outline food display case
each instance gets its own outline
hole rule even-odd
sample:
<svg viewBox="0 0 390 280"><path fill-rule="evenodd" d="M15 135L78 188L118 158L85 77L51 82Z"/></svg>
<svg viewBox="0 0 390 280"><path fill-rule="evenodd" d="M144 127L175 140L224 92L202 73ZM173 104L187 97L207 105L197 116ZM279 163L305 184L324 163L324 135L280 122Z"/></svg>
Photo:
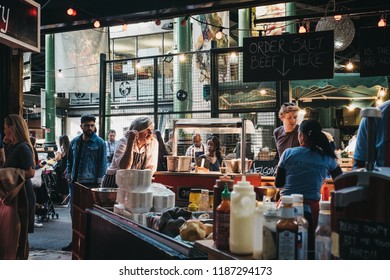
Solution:
<svg viewBox="0 0 390 280"><path fill-rule="evenodd" d="M173 143L172 148L173 152L172 156L177 156L178 150L178 141L179 131L182 130L189 134L201 133L202 134L237 134L240 136L241 158L236 160L242 165L236 169L240 172L226 172L235 182L240 181L242 176L245 175L247 180L251 182L254 186L261 186L261 178L259 173L246 173L248 169L248 162L245 158L246 150L246 145L242 144L246 142L247 134L254 134L255 130L252 121L239 118L223 118L225 119L210 118L204 119L178 119L173 121ZM158 171L154 175L154 181L166 185L171 186L176 195L176 205L182 207L188 206L188 196L192 188L206 188L212 191L215 183L223 174L220 172L197 172L193 171L187 172L169 172Z"/></svg>

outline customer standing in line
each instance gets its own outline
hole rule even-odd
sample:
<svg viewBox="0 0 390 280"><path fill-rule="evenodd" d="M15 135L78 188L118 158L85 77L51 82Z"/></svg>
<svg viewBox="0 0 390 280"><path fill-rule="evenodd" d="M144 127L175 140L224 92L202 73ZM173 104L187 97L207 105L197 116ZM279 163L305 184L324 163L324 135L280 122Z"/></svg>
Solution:
<svg viewBox="0 0 390 280"><path fill-rule="evenodd" d="M321 125L317 121L311 120L304 120L299 127L298 137L300 146L286 149L281 156L278 166L275 181L275 186L281 189L281 195L302 194L304 197L304 214L309 223L309 250L314 250L314 234L318 223L319 203L321 196L320 190L323 183L328 174L334 178L343 173L337 163L336 156L326 136L322 131Z"/></svg>
<svg viewBox="0 0 390 280"><path fill-rule="evenodd" d="M96 187L101 184L102 179L105 173L107 166L107 161L106 146L104 140L95 134L96 129L95 124L96 118L91 114L85 114L81 116L81 124L80 126L83 132L81 135L77 136L71 141L69 149L67 165L67 173L66 178L68 179L69 185L71 215L72 215L74 183L77 182L88 188ZM71 243L62 249L65 250L71 250Z"/></svg>
<svg viewBox="0 0 390 280"><path fill-rule="evenodd" d="M69 138L67 135L61 135L59 138L60 151L57 152L55 159L57 162L54 169L56 173L57 177L56 184L56 191L62 195L63 203L65 203L67 199L66 199L69 193L69 189L67 181L65 177L66 175L67 162L69 150L70 143Z"/></svg>
<svg viewBox="0 0 390 280"><path fill-rule="evenodd" d="M0 247L0 259L18 259L27 260L29 255L28 233L29 229L29 223L32 230L34 229L34 214L31 222L29 218L31 204L29 204L31 199L35 198L33 187L30 179L34 177L35 173L34 151L30 139L26 121L20 116L15 114L11 114L4 119L4 134L5 132L4 143L6 144L5 155L6 161L4 167L18 168L25 171L25 183L14 199L17 205L9 206L4 205L0 210L1 215L0 224L5 223L7 220L12 222L12 224L8 224L6 228L1 225L2 231L6 230L0 234L3 238L5 233L8 238L0 241L2 244ZM11 207L17 208L17 212L12 210Z"/></svg>
<svg viewBox="0 0 390 280"><path fill-rule="evenodd" d="M109 140L105 141L106 145L107 157L107 162L108 166L111 164L114 154L116 146L118 142L115 138L116 138L116 132L114 129L110 129L108 133L108 139Z"/></svg>
<svg viewBox="0 0 390 280"><path fill-rule="evenodd" d="M298 135L298 131L299 125L297 125L297 120L299 111L299 107L298 107L293 103L284 103L281 107L279 111L279 117L283 124L279 127L275 129L273 133L276 144L278 157L279 159L283 153L285 149L299 146Z"/></svg>
<svg viewBox="0 0 390 280"><path fill-rule="evenodd" d="M121 139L120 139L115 151L112 163L108 168L102 184L103 187L116 187L115 178L115 174L118 169L148 169L152 170L152 173L156 172L158 163L159 145L157 140L153 136L153 123L149 117L144 116L142 117L138 117L134 120L132 122L129 129Z"/></svg>

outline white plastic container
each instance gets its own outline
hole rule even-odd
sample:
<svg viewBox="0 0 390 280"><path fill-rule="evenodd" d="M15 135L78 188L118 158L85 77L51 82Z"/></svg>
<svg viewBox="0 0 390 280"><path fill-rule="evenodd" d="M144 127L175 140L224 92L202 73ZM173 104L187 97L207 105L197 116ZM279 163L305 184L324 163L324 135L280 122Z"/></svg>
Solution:
<svg viewBox="0 0 390 280"><path fill-rule="evenodd" d="M256 195L253 187L246 179L244 175L241 181L234 185L231 193L230 228L229 248L232 253L237 254L253 254L254 228L254 214L256 203Z"/></svg>

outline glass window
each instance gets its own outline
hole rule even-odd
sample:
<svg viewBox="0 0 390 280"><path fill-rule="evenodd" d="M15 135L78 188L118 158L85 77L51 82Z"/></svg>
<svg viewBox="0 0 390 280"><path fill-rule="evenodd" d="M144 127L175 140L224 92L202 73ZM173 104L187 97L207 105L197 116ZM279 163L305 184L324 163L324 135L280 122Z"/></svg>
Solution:
<svg viewBox="0 0 390 280"><path fill-rule="evenodd" d="M127 38L122 38L114 39L113 42L113 46L114 58L115 60L120 59L125 59L132 58L136 57L136 37L125 37Z"/></svg>

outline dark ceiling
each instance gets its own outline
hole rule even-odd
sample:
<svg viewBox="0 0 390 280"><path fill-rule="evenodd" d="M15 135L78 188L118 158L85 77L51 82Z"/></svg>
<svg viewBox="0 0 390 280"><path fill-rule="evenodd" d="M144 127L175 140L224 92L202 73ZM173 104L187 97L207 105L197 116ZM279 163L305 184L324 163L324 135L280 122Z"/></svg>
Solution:
<svg viewBox="0 0 390 280"><path fill-rule="evenodd" d="M134 23L158 19L172 18L189 14L194 15L213 11L230 10L239 8L252 7L278 3L282 3L287 1L251 0L224 0L218 1L196 0L146 0L142 1L132 0L112 0L108 1L86 0L75 1L69 0L36 0L41 6L41 33L53 33L74 30L87 29L91 28L94 20L99 19L103 27L106 26L118 25L124 23ZM338 10L351 11L358 10L363 12L389 10L390 6L390 0L341 0L335 1ZM296 1L299 14L323 13L328 2L323 0L303 0ZM73 17L66 14L68 7L74 7L77 11L77 15Z"/></svg>

